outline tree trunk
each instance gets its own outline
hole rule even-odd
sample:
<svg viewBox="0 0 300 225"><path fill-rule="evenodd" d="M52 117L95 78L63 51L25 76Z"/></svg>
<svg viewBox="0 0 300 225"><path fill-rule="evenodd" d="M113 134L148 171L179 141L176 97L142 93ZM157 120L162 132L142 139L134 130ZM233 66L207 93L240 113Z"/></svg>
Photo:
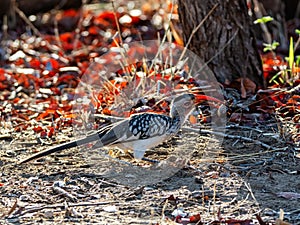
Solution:
<svg viewBox="0 0 300 225"><path fill-rule="evenodd" d="M228 84L238 78L248 78L255 82L257 86L264 87L262 71L262 65L259 53L256 48L256 41L251 26L251 21L247 13L247 7L244 0L178 0L178 10L180 19L183 29L184 42L187 43L193 31L209 13L210 10L217 4L216 8L208 17L203 24L195 33L192 37L188 48L199 56L205 61L216 76L219 82Z"/></svg>

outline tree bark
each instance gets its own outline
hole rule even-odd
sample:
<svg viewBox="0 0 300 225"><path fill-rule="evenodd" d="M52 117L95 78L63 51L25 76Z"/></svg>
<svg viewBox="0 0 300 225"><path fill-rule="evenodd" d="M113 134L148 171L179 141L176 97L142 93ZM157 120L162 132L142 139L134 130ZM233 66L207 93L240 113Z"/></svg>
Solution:
<svg viewBox="0 0 300 225"><path fill-rule="evenodd" d="M199 29L195 33L192 37L188 48L202 58L214 73L219 82L223 83L229 83L238 78L248 78L255 82L257 86L264 87L262 68L262 64L259 53L256 48L256 41L251 26L251 21L247 13L246 1L242 0L178 0L178 10L181 23L183 27L183 37L186 45L193 31L201 22L213 7L217 4L215 9Z"/></svg>

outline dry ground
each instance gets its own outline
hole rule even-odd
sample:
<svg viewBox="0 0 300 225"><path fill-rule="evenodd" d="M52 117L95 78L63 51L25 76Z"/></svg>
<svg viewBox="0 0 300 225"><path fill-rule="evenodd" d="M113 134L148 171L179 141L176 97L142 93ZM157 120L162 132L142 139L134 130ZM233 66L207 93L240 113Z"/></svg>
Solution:
<svg viewBox="0 0 300 225"><path fill-rule="evenodd" d="M237 139L225 138L221 148L216 140L209 143L210 151L205 148L210 137L192 133L184 133L181 137L161 146L157 150L161 155L149 152L148 157L158 159L166 156L174 144L180 147L174 151L178 151L183 155L193 151L188 166L176 168L168 174L169 165L156 171L147 167L147 163L140 163L137 167L125 165L119 170L112 171L113 167L106 161L96 163L92 160L91 153L85 148L72 149L40 160L22 165L17 164L20 159L31 154L33 150L42 150L45 146L18 143L18 140L2 140L0 153L1 175L0 182L4 186L0 187L1 198L0 203L0 224L105 224L171 224L172 213L176 207L191 215L200 213L202 222L206 224L216 220L229 219L253 220L253 223L257 223L255 215L260 214L264 221L273 223L279 216L279 210L283 209L285 213L285 220L295 224L300 224L300 199L287 199L279 196L278 192L288 192L299 193L300 187L300 163L292 147L279 140L272 125L263 125L254 129L234 128L226 131L233 135L250 137L261 141L274 147L288 147L283 150L268 150L257 144L247 143ZM134 163L128 156L120 154L121 159Z"/></svg>

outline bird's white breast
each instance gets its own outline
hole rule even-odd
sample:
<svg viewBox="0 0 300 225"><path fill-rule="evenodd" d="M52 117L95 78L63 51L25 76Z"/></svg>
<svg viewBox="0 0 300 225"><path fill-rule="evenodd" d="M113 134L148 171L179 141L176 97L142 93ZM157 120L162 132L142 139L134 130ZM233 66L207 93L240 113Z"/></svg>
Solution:
<svg viewBox="0 0 300 225"><path fill-rule="evenodd" d="M155 147L160 144L164 141L168 139L168 135L160 135L162 136L157 136L144 139L136 139L131 141L127 141L122 143L118 143L117 146L118 147L124 149L132 150L134 153L134 157L137 159L142 159L146 150L151 148Z"/></svg>

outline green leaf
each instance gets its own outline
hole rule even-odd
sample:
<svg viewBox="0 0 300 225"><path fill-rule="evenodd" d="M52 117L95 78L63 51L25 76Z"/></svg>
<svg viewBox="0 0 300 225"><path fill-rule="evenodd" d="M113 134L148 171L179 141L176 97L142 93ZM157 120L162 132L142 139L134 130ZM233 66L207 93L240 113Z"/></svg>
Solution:
<svg viewBox="0 0 300 225"><path fill-rule="evenodd" d="M294 52L293 41L293 37L290 37L290 43L289 50L289 54L288 61L290 70L291 69L293 68L294 60Z"/></svg>
<svg viewBox="0 0 300 225"><path fill-rule="evenodd" d="M254 24L263 23L265 24L266 23L274 20L273 17L269 16L265 16L260 18L255 20L254 23Z"/></svg>
<svg viewBox="0 0 300 225"><path fill-rule="evenodd" d="M296 34L300 35L300 30L298 29L296 29L295 32Z"/></svg>
<svg viewBox="0 0 300 225"><path fill-rule="evenodd" d="M277 50L275 49L279 46L279 42L273 41L273 43L271 44L263 43L263 47L264 45L265 47L263 50L264 52L269 51Z"/></svg>
<svg viewBox="0 0 300 225"><path fill-rule="evenodd" d="M296 56L296 65L299 66L300 64L300 56Z"/></svg>
<svg viewBox="0 0 300 225"><path fill-rule="evenodd" d="M276 80L275 79L279 77L281 77L279 76L283 74L283 71L280 71L274 75L269 81L269 83L274 82L276 82ZM278 84L279 83L277 83L277 84Z"/></svg>

